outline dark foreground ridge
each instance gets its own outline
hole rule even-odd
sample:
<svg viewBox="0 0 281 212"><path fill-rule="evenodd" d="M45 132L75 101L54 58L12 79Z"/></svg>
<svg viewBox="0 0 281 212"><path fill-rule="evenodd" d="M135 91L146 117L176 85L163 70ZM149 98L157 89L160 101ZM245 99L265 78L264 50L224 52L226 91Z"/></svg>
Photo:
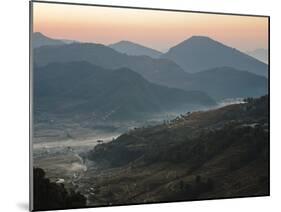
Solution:
<svg viewBox="0 0 281 212"><path fill-rule="evenodd" d="M51 181L45 177L45 173L43 169L37 168L33 168L34 178L34 194L33 192L34 198L34 210L52 210L72 208L80 208L86 206L86 199L83 195L78 192L70 191L66 190L63 184L57 184Z"/></svg>
<svg viewBox="0 0 281 212"><path fill-rule="evenodd" d="M93 174L90 170L85 174L91 177L95 194L89 196L90 205L133 204L138 203L205 199L269 195L269 156L268 95L257 99L246 99L247 103L231 105L219 109L201 112L188 113L172 121L156 126L136 129L122 135L111 143L97 145L88 155L88 159L94 161L99 168Z"/></svg>

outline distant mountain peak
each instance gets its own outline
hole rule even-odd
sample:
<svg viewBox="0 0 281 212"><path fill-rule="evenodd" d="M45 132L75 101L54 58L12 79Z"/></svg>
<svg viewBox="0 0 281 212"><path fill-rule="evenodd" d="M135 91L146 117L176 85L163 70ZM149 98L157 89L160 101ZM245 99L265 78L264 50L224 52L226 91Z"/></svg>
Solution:
<svg viewBox="0 0 281 212"><path fill-rule="evenodd" d="M63 41L55 39L50 38L43 34L44 33L38 32L34 32L32 38L32 43L34 48L40 47L43 46L50 46L61 45L66 44Z"/></svg>
<svg viewBox="0 0 281 212"><path fill-rule="evenodd" d="M41 37L47 39L52 39L50 38L49 38L41 32L35 32L34 31L33 36L37 37Z"/></svg>
<svg viewBox="0 0 281 212"><path fill-rule="evenodd" d="M148 56L153 58L157 58L163 53L161 52L156 50L131 41L123 40L120 41L109 45L109 47L121 53L124 53L128 55L137 56Z"/></svg>
<svg viewBox="0 0 281 212"><path fill-rule="evenodd" d="M64 40L51 38L47 36L41 32L34 32L32 36L32 41L33 47L35 48L43 46L54 46L68 44L77 42L78 41L68 40Z"/></svg>
<svg viewBox="0 0 281 212"><path fill-rule="evenodd" d="M126 40L122 40L118 42L117 42L111 45L118 44L128 44L139 45L140 47L140 44L135 43L131 41Z"/></svg>
<svg viewBox="0 0 281 212"><path fill-rule="evenodd" d="M212 45L216 45L227 46L207 36L198 35L194 35L185 40L181 42L175 46L171 48L170 49L169 51L179 47L185 47L187 45L207 45L205 44Z"/></svg>
<svg viewBox="0 0 281 212"><path fill-rule="evenodd" d="M42 33L38 31L39 32L35 32L32 34L37 35L42 35L43 37L43 33Z"/></svg>
<svg viewBox="0 0 281 212"><path fill-rule="evenodd" d="M196 35L189 38L185 40L173 47L166 53L161 56L163 58L169 59L175 62L188 72L194 73L208 69L225 66L233 67L233 68L241 70L245 70L259 75L266 76L268 75L268 68L266 64L232 47L226 45L207 36Z"/></svg>
<svg viewBox="0 0 281 212"><path fill-rule="evenodd" d="M190 37L189 40L194 39L202 39L200 40L204 39L211 40L214 40L210 38L211 37L200 35L194 35Z"/></svg>

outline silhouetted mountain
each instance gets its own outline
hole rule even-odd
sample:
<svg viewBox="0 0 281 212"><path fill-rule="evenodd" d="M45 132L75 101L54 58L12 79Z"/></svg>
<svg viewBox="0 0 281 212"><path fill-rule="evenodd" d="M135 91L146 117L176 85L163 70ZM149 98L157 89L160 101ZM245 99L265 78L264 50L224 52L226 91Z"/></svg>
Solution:
<svg viewBox="0 0 281 212"><path fill-rule="evenodd" d="M218 99L228 98L245 97L258 97L264 95L268 93L268 85L267 78L245 71L236 70L236 69L228 67L220 67L195 73L191 75L189 79L185 85L185 89L199 90L205 92L213 98Z"/></svg>
<svg viewBox="0 0 281 212"><path fill-rule="evenodd" d="M154 58L158 58L162 53L158 51L151 48L146 47L139 44L128 41L122 41L115 43L108 46L110 47L121 53L124 53L128 55L139 56L144 56L142 55L148 56Z"/></svg>
<svg viewBox="0 0 281 212"><path fill-rule="evenodd" d="M95 198L101 205L109 201L113 204L128 203L169 201L250 196L269 195L269 142L268 113L269 105L268 96L264 96L258 99L247 99L245 104L236 104L213 110L189 113L176 119L157 126L136 129L122 135L112 142L98 145L88 154L88 159L93 160L98 168L99 176L107 176L106 178L100 177L95 184L99 191ZM109 195L113 186L119 195ZM120 183L125 181L126 179L126 188Z"/></svg>
<svg viewBox="0 0 281 212"><path fill-rule="evenodd" d="M257 49L252 51L245 52L249 55L267 64L268 64L268 51L267 49L259 48L261 49Z"/></svg>
<svg viewBox="0 0 281 212"><path fill-rule="evenodd" d="M187 71L193 73L204 70L213 68L226 66L235 68L241 70L245 70L249 72L264 76L268 76L268 68L266 64L235 49L227 46L212 39L208 37L200 36L194 36L190 38L173 47L166 53L161 56L164 58L170 59L174 61Z"/></svg>
<svg viewBox="0 0 281 212"><path fill-rule="evenodd" d="M35 32L34 34L33 32L32 38L33 40L32 45L33 43L33 48L35 48L48 45L64 45L65 43L63 41L55 39L52 39L46 36L39 32Z"/></svg>
<svg viewBox="0 0 281 212"><path fill-rule="evenodd" d="M59 45L63 45L68 43L72 43L76 41L69 40L65 40L53 39L46 36L39 32L34 32L32 36L32 42L33 48L37 48L43 46L48 46Z"/></svg>
<svg viewBox="0 0 281 212"><path fill-rule="evenodd" d="M228 68L220 68L215 71L211 71L209 75L207 70L197 75L196 74L190 74L182 70L178 65L171 61L166 59L155 59L145 56L130 56L123 54L103 45L97 44L80 44L74 44L59 46L47 46L35 49L34 59L35 63L41 66L49 63L58 62L87 61L95 65L106 68L113 69L127 67L143 76L147 80L151 82L169 87L179 88L185 90L196 90L208 92L216 98L226 98L241 97L263 95L267 93L266 89L267 85L266 79L247 72L243 73L243 72ZM239 85L235 89L235 85Z"/></svg>
<svg viewBox="0 0 281 212"><path fill-rule="evenodd" d="M122 68L115 70L108 70L91 64L86 62L73 62L64 64L58 63L53 63L41 68L36 67L34 73L34 85L35 111L57 113L73 114L84 113L94 113L102 117L122 119L130 118L156 112L158 113L170 111L183 110L190 108L209 106L216 104L212 99L202 92L198 91L185 91L174 88L169 88L151 83L146 80L140 75L127 68Z"/></svg>
<svg viewBox="0 0 281 212"><path fill-rule="evenodd" d="M41 66L49 63L58 62L87 61L91 63L105 68L114 69L125 67L129 68L134 71L140 74L149 81L159 84L171 87L175 87L179 84L184 83L185 79L188 75L185 71L181 69L178 65L171 61L166 59L154 59L150 57L146 56L129 56L125 54L120 53L109 47L100 44L80 43L76 43L67 45L59 46L46 46L39 48L35 49L34 54L34 58L35 64Z"/></svg>

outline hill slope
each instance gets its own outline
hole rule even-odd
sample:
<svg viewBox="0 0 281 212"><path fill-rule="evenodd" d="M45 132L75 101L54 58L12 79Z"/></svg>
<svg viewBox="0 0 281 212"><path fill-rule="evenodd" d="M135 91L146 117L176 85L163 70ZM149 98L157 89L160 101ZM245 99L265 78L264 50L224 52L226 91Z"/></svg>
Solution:
<svg viewBox="0 0 281 212"><path fill-rule="evenodd" d="M245 52L249 55L267 64L268 64L268 50L266 49L261 48L259 49L254 49L256 50Z"/></svg>
<svg viewBox="0 0 281 212"><path fill-rule="evenodd" d="M109 45L110 48L112 48L121 53L124 53L128 55L139 56L148 56L154 58L158 58L162 53L158 51L151 48L146 47L139 44L128 41L122 41Z"/></svg>
<svg viewBox="0 0 281 212"><path fill-rule="evenodd" d="M218 68L215 68L195 73L191 75L189 79L185 85L185 89L199 90L205 92L213 98L218 99L230 98L253 97L258 97L264 95L268 93L268 85L267 78L245 71L237 70L233 68L227 67L222 67Z"/></svg>
<svg viewBox="0 0 281 212"><path fill-rule="evenodd" d="M166 53L162 55L162 58L166 58L174 61L178 64L184 69L189 72L196 72L208 69L226 66L235 68L239 70L246 70L249 72L264 76L268 76L268 68L266 64L235 49L227 46L212 39L208 37L200 36L194 36L190 38L173 47Z"/></svg>
<svg viewBox="0 0 281 212"><path fill-rule="evenodd" d="M140 128L124 134L111 143L98 145L86 156L91 160L95 161L96 165L99 169L93 176L91 172L87 173L88 177L92 176L91 181L96 189L97 195L88 198L93 205L112 203L111 204L151 202L200 199L268 195L269 195L269 178L268 173L269 163L268 156L269 152L268 113L268 96L257 99L247 99L248 103L227 106L216 110L188 114L165 124L146 128Z"/></svg>
<svg viewBox="0 0 281 212"><path fill-rule="evenodd" d="M36 67L34 73L34 81L35 109L42 112L63 113L90 113L109 118L132 118L137 115L141 116L148 113L158 113L168 111L178 110L193 107L201 107L215 105L214 101L204 93L197 91L185 91L173 88L169 88L151 83L146 80L140 75L127 68L122 68L115 70L104 69L86 62L74 62L70 63L56 63L50 64L44 67Z"/></svg>

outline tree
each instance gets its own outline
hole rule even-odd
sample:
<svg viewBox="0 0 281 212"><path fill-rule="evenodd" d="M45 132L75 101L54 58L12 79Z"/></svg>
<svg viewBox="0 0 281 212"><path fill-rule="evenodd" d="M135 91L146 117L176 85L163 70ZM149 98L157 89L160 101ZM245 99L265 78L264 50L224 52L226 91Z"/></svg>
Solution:
<svg viewBox="0 0 281 212"><path fill-rule="evenodd" d="M50 210L70 208L75 208L82 207L86 206L86 199L83 195L78 192L72 191L67 191L63 184L57 184L52 182L47 178L45 176L45 171L40 168L33 168L34 192L33 194L34 198L34 210Z"/></svg>

